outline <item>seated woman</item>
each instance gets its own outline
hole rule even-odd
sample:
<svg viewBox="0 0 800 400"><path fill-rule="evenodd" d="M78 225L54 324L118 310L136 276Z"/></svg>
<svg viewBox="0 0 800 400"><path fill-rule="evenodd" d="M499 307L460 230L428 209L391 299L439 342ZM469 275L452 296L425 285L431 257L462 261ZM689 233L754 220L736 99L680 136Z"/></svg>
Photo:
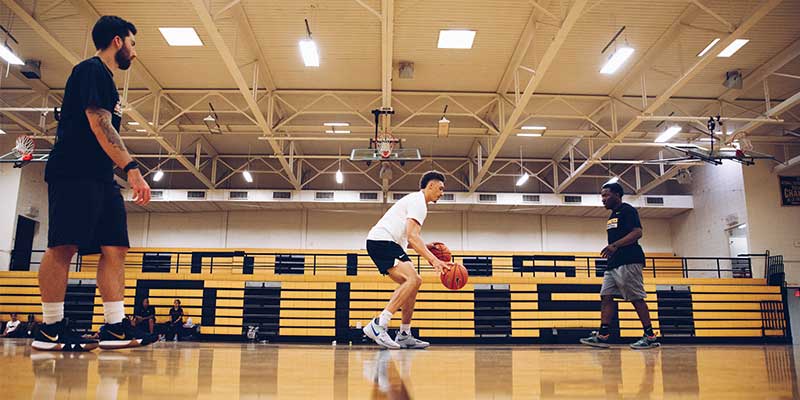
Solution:
<svg viewBox="0 0 800 400"><path fill-rule="evenodd" d="M147 330L151 334L155 333L155 318L156 312L154 307L149 304L149 299L144 297L141 307L136 310L133 320L133 325L143 330Z"/></svg>
<svg viewBox="0 0 800 400"><path fill-rule="evenodd" d="M179 337L182 332L184 311L181 306L181 303L179 299L175 299L173 306L169 312L170 316L170 320L168 328L168 338L173 338L173 341L177 341Z"/></svg>

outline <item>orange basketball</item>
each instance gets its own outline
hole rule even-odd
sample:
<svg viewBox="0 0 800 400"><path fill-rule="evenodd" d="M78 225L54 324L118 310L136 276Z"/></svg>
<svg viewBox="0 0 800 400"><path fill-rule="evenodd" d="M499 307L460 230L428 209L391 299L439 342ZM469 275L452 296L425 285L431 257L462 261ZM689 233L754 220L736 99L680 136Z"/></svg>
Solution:
<svg viewBox="0 0 800 400"><path fill-rule="evenodd" d="M452 260L452 256L450 251L448 247L444 243L438 242L434 242L427 245L428 250L435 256L439 259L446 262L450 262Z"/></svg>
<svg viewBox="0 0 800 400"><path fill-rule="evenodd" d="M453 263L450 270L445 270L445 272L440 275L440 279L444 286L451 290L458 290L464 287L468 280L468 274L467 269L462 265L457 263Z"/></svg>

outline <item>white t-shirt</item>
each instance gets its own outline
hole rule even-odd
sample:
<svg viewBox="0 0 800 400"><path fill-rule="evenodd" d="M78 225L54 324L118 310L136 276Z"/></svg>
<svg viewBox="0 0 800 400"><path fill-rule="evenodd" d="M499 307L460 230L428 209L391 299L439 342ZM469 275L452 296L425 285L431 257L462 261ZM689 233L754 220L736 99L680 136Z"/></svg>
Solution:
<svg viewBox="0 0 800 400"><path fill-rule="evenodd" d="M371 240L392 241L398 244L405 250L408 245L408 240L406 230L408 218L412 218L422 225L427 215L427 205L423 191L418 191L407 195L393 205L369 232L367 239Z"/></svg>
<svg viewBox="0 0 800 400"><path fill-rule="evenodd" d="M17 329L20 324L20 320L16 320L18 321L9 321L6 325L6 329L7 329L9 333Z"/></svg>

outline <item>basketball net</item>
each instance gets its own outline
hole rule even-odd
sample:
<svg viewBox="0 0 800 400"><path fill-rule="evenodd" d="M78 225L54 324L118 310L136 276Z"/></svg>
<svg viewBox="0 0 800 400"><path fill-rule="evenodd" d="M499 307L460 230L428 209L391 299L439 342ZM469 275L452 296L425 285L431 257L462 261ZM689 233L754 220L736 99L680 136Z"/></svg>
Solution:
<svg viewBox="0 0 800 400"><path fill-rule="evenodd" d="M386 114L380 115L381 134L377 137L376 144L376 148L380 156L385 159L390 157L392 155L395 145L400 141L389 132L390 119L390 115Z"/></svg>
<svg viewBox="0 0 800 400"><path fill-rule="evenodd" d="M20 158L24 161L29 161L32 159L35 148L35 144L32 138L28 136L24 135L17 138L16 145L13 150L16 157Z"/></svg>

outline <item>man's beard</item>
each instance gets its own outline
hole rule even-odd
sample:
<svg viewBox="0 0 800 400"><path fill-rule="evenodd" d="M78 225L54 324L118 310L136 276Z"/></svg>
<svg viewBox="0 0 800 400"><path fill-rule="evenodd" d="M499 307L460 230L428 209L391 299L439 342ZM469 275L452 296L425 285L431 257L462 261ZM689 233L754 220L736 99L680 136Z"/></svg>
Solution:
<svg viewBox="0 0 800 400"><path fill-rule="evenodd" d="M132 62L132 58L130 57L130 53L123 47L115 53L115 60L117 63L120 70L126 70L130 68Z"/></svg>

